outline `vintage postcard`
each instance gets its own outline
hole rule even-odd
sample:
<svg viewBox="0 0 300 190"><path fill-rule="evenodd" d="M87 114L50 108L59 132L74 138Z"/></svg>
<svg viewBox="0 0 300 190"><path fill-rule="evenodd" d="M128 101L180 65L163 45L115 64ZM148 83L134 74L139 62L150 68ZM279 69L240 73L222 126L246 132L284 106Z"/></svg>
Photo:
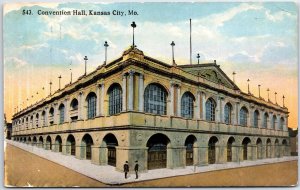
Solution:
<svg viewBox="0 0 300 190"><path fill-rule="evenodd" d="M9 187L188 187L261 186L295 186L298 182L298 84L298 4L294 2L150 2L103 3L57 2L53 3L8 3L3 6L4 133L4 186Z"/></svg>

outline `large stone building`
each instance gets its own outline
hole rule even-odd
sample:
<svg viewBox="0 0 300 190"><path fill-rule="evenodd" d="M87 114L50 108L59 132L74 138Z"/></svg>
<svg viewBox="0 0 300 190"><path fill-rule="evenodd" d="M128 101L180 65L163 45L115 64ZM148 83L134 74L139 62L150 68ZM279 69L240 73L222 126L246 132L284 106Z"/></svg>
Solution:
<svg viewBox="0 0 300 190"><path fill-rule="evenodd" d="M289 142L287 126L288 116L288 109L263 99L255 97L250 93L244 93L226 75L215 62L211 63L192 65L170 65L147 56L141 51L136 48L131 47L123 53L121 57L107 64L101 65L94 71L79 78L76 82L67 85L41 101L13 115L13 139L53 151L58 151L67 156L73 155L80 159L90 159L94 164L115 166L117 170L122 170L123 164L128 160L131 169L134 163L138 159L142 171L158 168L180 168L190 165L201 165L278 157L289 155Z"/></svg>

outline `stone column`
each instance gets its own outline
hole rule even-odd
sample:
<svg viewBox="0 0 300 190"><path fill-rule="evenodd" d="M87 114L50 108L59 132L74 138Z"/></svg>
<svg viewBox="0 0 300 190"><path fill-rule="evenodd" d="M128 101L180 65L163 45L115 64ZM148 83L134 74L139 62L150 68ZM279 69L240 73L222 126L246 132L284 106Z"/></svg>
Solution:
<svg viewBox="0 0 300 190"><path fill-rule="evenodd" d="M103 82L101 85L101 90L100 103L99 107L100 115L105 115L104 112L104 102L105 90L105 86Z"/></svg>
<svg viewBox="0 0 300 190"><path fill-rule="evenodd" d="M215 149L216 153L215 151L216 155L215 155L216 157L216 162L217 164L226 163L227 161L227 147L223 145L219 145L221 144L219 142L218 145L216 145Z"/></svg>
<svg viewBox="0 0 300 190"><path fill-rule="evenodd" d="M45 109L45 126L49 126L49 120L48 122L49 113L49 109L47 106Z"/></svg>
<svg viewBox="0 0 300 190"><path fill-rule="evenodd" d="M280 114L278 114L276 118L278 119L276 119L277 121L277 125L275 127L276 130L279 130L280 128Z"/></svg>
<svg viewBox="0 0 300 190"><path fill-rule="evenodd" d="M239 158L240 160L238 153L239 149L238 151L239 147L235 144L232 144L232 162L239 162Z"/></svg>
<svg viewBox="0 0 300 190"><path fill-rule="evenodd" d="M205 102L206 104L205 98L205 94L206 93L202 92L202 119L205 120L206 119L206 115Z"/></svg>
<svg viewBox="0 0 300 190"><path fill-rule="evenodd" d="M143 74L140 74L139 77L139 92L138 90L139 94L139 110L140 112L144 112L144 78Z"/></svg>
<svg viewBox="0 0 300 190"><path fill-rule="evenodd" d="M69 102L67 98L65 100L65 122L69 122L70 120L69 114L70 108Z"/></svg>
<svg viewBox="0 0 300 190"><path fill-rule="evenodd" d="M221 120L220 119L221 109L220 111L221 107L221 97L217 97L217 101L216 104L217 102L216 109L216 119L215 117L216 121L216 122L220 122Z"/></svg>
<svg viewBox="0 0 300 190"><path fill-rule="evenodd" d="M78 120L83 120L83 104L82 100L83 92L79 92L78 99Z"/></svg>
<svg viewBox="0 0 300 190"><path fill-rule="evenodd" d="M200 97L201 99L200 94L202 92L198 91L197 93L196 100L196 108L195 117L196 119L200 119Z"/></svg>
<svg viewBox="0 0 300 190"><path fill-rule="evenodd" d="M170 106L170 115L173 116L174 114L174 85L175 84L171 83L170 97L171 101Z"/></svg>
<svg viewBox="0 0 300 190"><path fill-rule="evenodd" d="M235 107L235 115L234 124L236 125L240 125L240 118L239 114L240 108L240 103L238 102L236 102Z"/></svg>
<svg viewBox="0 0 300 190"><path fill-rule="evenodd" d="M180 88L182 87L178 86L177 87L177 116L179 116L180 118L181 114L181 89Z"/></svg>
<svg viewBox="0 0 300 190"><path fill-rule="evenodd" d="M283 131L288 131L288 116L285 116L285 121L283 127Z"/></svg>
<svg viewBox="0 0 300 190"><path fill-rule="evenodd" d="M201 166L208 165L208 145L203 143L201 145L200 143L199 151L199 155L200 159L198 160L200 160L199 165Z"/></svg>
<svg viewBox="0 0 300 190"><path fill-rule="evenodd" d="M225 107L224 102L224 98L222 97L220 97L220 122L223 123L225 122L224 117L224 105Z"/></svg>
<svg viewBox="0 0 300 190"><path fill-rule="evenodd" d="M126 104L127 90L127 78L126 74L123 75L122 84L122 89L123 93L122 100L122 111L126 111L126 106L127 108Z"/></svg>
<svg viewBox="0 0 300 190"><path fill-rule="evenodd" d="M186 147L184 146L172 146L167 148L167 168L175 169L176 168L184 168L185 166Z"/></svg>
<svg viewBox="0 0 300 190"><path fill-rule="evenodd" d="M97 84L96 89L96 95L97 99L96 100L96 116L99 116L100 114L100 91L101 85L99 84Z"/></svg>
<svg viewBox="0 0 300 190"><path fill-rule="evenodd" d="M260 120L258 123L258 128L264 128L264 114L266 114L262 111L261 110L260 115L259 121ZM266 126L266 128L267 128L267 127Z"/></svg>
<svg viewBox="0 0 300 190"><path fill-rule="evenodd" d="M134 96L134 80L133 82L134 78L134 71L130 70L129 73L129 89L128 104L128 108L131 112L133 110Z"/></svg>
<svg viewBox="0 0 300 190"><path fill-rule="evenodd" d="M91 163L93 164L100 165L100 155L99 157L100 153L100 150L99 145L92 145L91 148L92 154Z"/></svg>

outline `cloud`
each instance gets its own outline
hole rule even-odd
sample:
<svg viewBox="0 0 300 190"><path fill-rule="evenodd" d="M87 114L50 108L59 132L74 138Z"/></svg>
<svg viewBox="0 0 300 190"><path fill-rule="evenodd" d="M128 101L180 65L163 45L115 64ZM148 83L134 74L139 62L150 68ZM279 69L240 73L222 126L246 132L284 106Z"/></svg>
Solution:
<svg viewBox="0 0 300 190"><path fill-rule="evenodd" d="M276 12L272 14L271 11L266 9L265 12L265 14L266 18L273 22L276 22L281 21L286 17L292 17L292 14L288 12L280 11Z"/></svg>
<svg viewBox="0 0 300 190"><path fill-rule="evenodd" d="M58 3L53 2L49 3L36 3L30 2L32 3L10 3L4 4L3 10L4 12L4 16L8 13L12 11L17 11L24 7L25 6L31 7L32 6L38 6L50 8L55 8L60 4Z"/></svg>
<svg viewBox="0 0 300 190"><path fill-rule="evenodd" d="M16 57L7 57L6 59L5 57L4 64L5 66L9 68L15 69L19 69L19 68L23 67L28 64L27 62Z"/></svg>
<svg viewBox="0 0 300 190"><path fill-rule="evenodd" d="M263 9L263 6L260 4L253 4L243 3L238 6L230 9L229 10L224 12L211 15L200 20L199 23L207 25L208 24L215 28L217 28L223 26L225 22L227 22L234 18L234 17L240 13L245 12L251 10L259 10Z"/></svg>

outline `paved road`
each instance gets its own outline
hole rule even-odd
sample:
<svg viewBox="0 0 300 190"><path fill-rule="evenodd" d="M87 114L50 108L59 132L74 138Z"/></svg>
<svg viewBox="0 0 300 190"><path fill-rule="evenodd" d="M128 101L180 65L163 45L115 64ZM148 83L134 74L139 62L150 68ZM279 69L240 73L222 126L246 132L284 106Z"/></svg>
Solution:
<svg viewBox="0 0 300 190"><path fill-rule="evenodd" d="M191 175L174 177L133 183L122 185L122 187L166 187L175 186L179 187L194 186L275 186L287 186L296 184L297 180L297 161L251 167L232 169L204 173ZM47 187L69 187L73 186L88 187L104 187L107 185L82 175L67 168L27 152L11 145L7 144L5 156L5 184L13 186L24 186Z"/></svg>

